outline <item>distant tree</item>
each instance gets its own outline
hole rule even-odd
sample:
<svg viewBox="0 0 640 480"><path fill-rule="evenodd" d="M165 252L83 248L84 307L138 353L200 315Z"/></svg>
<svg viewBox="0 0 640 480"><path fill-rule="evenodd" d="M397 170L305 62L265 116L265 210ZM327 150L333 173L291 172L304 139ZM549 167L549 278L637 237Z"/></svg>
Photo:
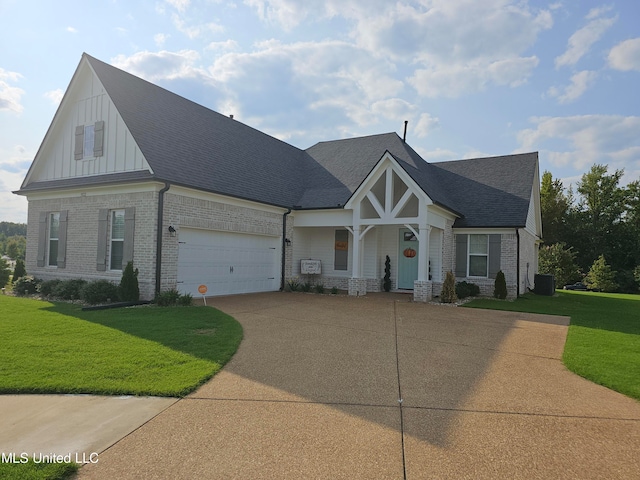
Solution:
<svg viewBox="0 0 640 480"><path fill-rule="evenodd" d="M4 286L8 283L10 276L10 270L6 260L0 258L0 288L4 288Z"/></svg>
<svg viewBox="0 0 640 480"><path fill-rule="evenodd" d="M16 262L12 280L14 282L20 278L25 276L26 272L24 262L22 259L17 259Z"/></svg>
<svg viewBox="0 0 640 480"><path fill-rule="evenodd" d="M585 282L588 287L595 290L599 290L605 292L614 292L618 287L617 283L615 282L616 272L612 270L610 265L608 265L604 256L601 254L591 267L585 278Z"/></svg>
<svg viewBox="0 0 640 480"><path fill-rule="evenodd" d="M26 236L27 232L27 224L22 223L18 223L6 222L2 221L4 222L0 222L0 234L6 235L6 237L17 236Z"/></svg>
<svg viewBox="0 0 640 480"><path fill-rule="evenodd" d="M570 200L564 193L564 188L562 182L558 179L554 180L550 172L544 171L542 178L540 193L541 209L541 213L543 228L543 235L546 243L551 244L559 242L562 240L565 229Z"/></svg>
<svg viewBox="0 0 640 480"><path fill-rule="evenodd" d="M567 247L565 243L557 243L552 245L542 247L539 252L539 273L554 275L556 283L559 287L579 281L579 269L576 263L576 254L571 247Z"/></svg>

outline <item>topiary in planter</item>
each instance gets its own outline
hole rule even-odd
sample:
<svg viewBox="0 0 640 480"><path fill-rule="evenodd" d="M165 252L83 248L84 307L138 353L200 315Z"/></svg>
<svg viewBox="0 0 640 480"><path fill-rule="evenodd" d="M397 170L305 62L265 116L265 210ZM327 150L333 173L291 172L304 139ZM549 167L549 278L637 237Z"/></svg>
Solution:
<svg viewBox="0 0 640 480"><path fill-rule="evenodd" d="M506 280L503 272L500 269L497 273L494 284L494 297L500 299L506 299L508 293L507 291Z"/></svg>
<svg viewBox="0 0 640 480"><path fill-rule="evenodd" d="M128 262L123 272L119 288L119 295L121 300L125 302L138 302L140 297L138 279L138 269L134 270L132 262Z"/></svg>
<svg viewBox="0 0 640 480"><path fill-rule="evenodd" d="M387 254L385 262L385 273L383 283L383 288L385 292L389 292L391 289L391 280L390 275L391 277L390 262L390 258Z"/></svg>
<svg viewBox="0 0 640 480"><path fill-rule="evenodd" d="M455 287L455 276L451 271L447 271L445 279L443 284L442 291L440 297L441 303L455 303L458 299L456 294Z"/></svg>

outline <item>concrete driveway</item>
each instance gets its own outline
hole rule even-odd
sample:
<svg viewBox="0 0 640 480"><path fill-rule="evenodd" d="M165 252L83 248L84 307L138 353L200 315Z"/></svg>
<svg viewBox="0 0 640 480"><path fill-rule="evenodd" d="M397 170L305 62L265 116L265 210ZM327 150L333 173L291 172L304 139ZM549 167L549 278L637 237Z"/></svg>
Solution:
<svg viewBox="0 0 640 480"><path fill-rule="evenodd" d="M403 296L381 294L358 298L296 294L274 293L209 299L209 303L237 318L244 327L245 336L237 355L215 378L189 397L180 400L99 455L98 463L85 465L78 476L83 479L306 478L328 479L559 478L640 478L640 403L575 376L563 367L561 360L568 318L415 304Z"/></svg>

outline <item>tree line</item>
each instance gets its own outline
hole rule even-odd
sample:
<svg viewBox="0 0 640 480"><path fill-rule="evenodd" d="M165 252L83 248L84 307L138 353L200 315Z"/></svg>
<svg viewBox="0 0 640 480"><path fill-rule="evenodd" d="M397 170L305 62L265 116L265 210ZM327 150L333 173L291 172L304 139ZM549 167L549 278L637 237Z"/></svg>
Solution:
<svg viewBox="0 0 640 480"><path fill-rule="evenodd" d="M640 181L636 180L625 186L619 185L625 170L608 173L608 166L596 164L577 182L575 194L571 186L567 190L559 179L554 179L548 170L543 173L541 185L541 208L544 243L540 251L539 273L555 274L558 287L581 280L593 289L631 293L638 293L640 285Z"/></svg>
<svg viewBox="0 0 640 480"><path fill-rule="evenodd" d="M0 255L6 255L15 260L20 259L25 260L27 224L4 222L4 221L0 223Z"/></svg>

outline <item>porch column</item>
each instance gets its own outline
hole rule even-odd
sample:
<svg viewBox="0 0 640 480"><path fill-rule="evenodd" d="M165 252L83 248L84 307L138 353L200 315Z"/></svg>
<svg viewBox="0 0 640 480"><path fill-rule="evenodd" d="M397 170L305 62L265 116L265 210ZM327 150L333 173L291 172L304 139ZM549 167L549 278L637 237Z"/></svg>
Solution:
<svg viewBox="0 0 640 480"><path fill-rule="evenodd" d="M360 234L360 225L354 225L352 234L353 238L353 249L352 272L352 278L361 278L360 253L360 247L361 243Z"/></svg>
<svg viewBox="0 0 640 480"><path fill-rule="evenodd" d="M431 228L431 226L419 226L418 251L419 249L418 256L419 260L418 269L418 281L428 281L428 273L429 251L429 239Z"/></svg>

